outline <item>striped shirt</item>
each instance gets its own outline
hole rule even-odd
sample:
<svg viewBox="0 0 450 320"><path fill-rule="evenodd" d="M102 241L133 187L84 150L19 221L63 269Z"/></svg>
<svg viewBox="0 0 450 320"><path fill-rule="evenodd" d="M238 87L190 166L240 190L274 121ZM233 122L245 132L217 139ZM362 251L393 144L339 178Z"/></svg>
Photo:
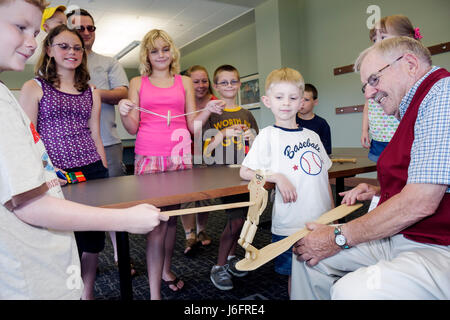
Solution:
<svg viewBox="0 0 450 320"><path fill-rule="evenodd" d="M432 87L423 100L419 108L417 119L414 128L414 140L411 151L411 160L408 170L408 183L416 183L450 185L450 76L439 81ZM431 70L418 81L414 85L403 98L399 107L400 117L403 117L415 94L418 88L424 79L439 68L434 66ZM450 194L450 189L448 186L446 192Z"/></svg>

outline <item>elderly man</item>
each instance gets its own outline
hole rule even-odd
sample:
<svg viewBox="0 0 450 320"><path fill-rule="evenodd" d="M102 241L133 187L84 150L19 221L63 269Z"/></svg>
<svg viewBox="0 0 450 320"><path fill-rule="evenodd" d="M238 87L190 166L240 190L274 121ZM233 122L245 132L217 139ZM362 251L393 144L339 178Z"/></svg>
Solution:
<svg viewBox="0 0 450 320"><path fill-rule="evenodd" d="M378 43L362 52L354 66L360 73L366 98L373 98L380 103L387 114L394 115L401 120L395 135L379 159L377 165L380 187L361 184L344 194L343 203L352 204L357 200L369 200L375 195L381 196L378 206L367 214L338 227L308 224L311 233L295 245L293 252L299 256L293 262L291 299L450 299L450 73L444 69L432 66L429 51L418 41L404 37L395 37Z"/></svg>

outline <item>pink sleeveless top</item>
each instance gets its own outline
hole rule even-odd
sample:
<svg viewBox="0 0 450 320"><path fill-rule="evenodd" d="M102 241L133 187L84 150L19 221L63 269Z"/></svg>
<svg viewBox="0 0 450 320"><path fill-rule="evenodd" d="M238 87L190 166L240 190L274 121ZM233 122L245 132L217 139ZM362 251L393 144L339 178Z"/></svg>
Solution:
<svg viewBox="0 0 450 320"><path fill-rule="evenodd" d="M183 156L190 155L191 145L191 136L186 124L186 116L171 118L169 127L167 123L167 119L141 111L140 114L140 122L135 144L135 153L140 155L151 156ZM161 115L167 116L169 109L172 117L185 113L185 90L182 81L182 75L175 75L174 84L168 88L163 88L157 87L152 84L147 76L142 76L139 94L140 103L140 107Z"/></svg>

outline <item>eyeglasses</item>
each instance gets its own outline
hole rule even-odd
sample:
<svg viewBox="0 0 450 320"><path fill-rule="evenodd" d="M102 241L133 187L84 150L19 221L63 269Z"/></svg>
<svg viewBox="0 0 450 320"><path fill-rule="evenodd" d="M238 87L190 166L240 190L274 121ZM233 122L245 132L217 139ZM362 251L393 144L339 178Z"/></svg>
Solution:
<svg viewBox="0 0 450 320"><path fill-rule="evenodd" d="M51 45L51 47L58 46L61 50L66 51L70 51L68 50L72 49L76 52L79 53L84 51L84 49L81 45L77 45L71 46L69 44L65 43L58 43Z"/></svg>
<svg viewBox="0 0 450 320"><path fill-rule="evenodd" d="M367 83L365 83L362 87L362 91L364 95L366 88L366 87L368 84L373 87L377 85L379 82L379 81L381 74L382 70L383 71L394 64L396 62L403 58L403 55L401 56L391 63L385 66L379 70L375 73L370 75L368 78Z"/></svg>
<svg viewBox="0 0 450 320"><path fill-rule="evenodd" d="M90 25L84 26L80 25L82 26L76 26L75 29L80 32L84 32L86 30L91 33L95 31L96 30L96 26Z"/></svg>
<svg viewBox="0 0 450 320"><path fill-rule="evenodd" d="M218 82L217 85L224 87L229 86L227 85L235 86L239 84L241 82L238 80L232 80L229 82L225 80L225 81Z"/></svg>

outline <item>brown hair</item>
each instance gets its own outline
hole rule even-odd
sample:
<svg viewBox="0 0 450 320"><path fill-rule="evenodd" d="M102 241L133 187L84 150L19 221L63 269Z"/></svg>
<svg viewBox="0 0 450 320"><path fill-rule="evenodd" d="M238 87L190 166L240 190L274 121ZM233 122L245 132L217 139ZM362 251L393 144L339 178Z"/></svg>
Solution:
<svg viewBox="0 0 450 320"><path fill-rule="evenodd" d="M304 91L307 92L311 92L314 100L316 100L318 97L318 92L317 88L313 85L309 83L307 83L306 82Z"/></svg>
<svg viewBox="0 0 450 320"><path fill-rule="evenodd" d="M216 83L217 85L218 78L218 74L222 72L235 72L236 76L237 76L238 80L240 80L240 76L238 71L234 66L230 65L221 65L215 70L213 78L215 84Z"/></svg>
<svg viewBox="0 0 450 320"><path fill-rule="evenodd" d="M75 29L71 29L65 25L60 25L51 30L44 40L40 57L35 67L35 75L42 78L53 85L54 87L59 88L60 80L58 75L54 58L49 56L47 53L48 48L52 46L54 38L62 32L69 32L77 36L80 40L83 48L84 48L84 42L80 34ZM87 67L87 59L86 52L84 49L81 64L76 68L75 73L74 85L77 90L81 92L89 88L88 81L91 79Z"/></svg>
<svg viewBox="0 0 450 320"><path fill-rule="evenodd" d="M85 16L89 17L92 21L93 24L95 24L94 19L90 13L87 10L83 9L75 9L66 14L67 19L68 19L72 16Z"/></svg>
<svg viewBox="0 0 450 320"><path fill-rule="evenodd" d="M172 61L169 68L171 76L180 72L180 52L176 47L172 39L165 31L157 29L153 29L148 32L144 37L141 43L140 52L140 65L139 69L142 75L150 76L152 73L152 67L149 60L148 55L149 51L155 48L155 42L157 39L161 39L167 43L170 47L171 57L172 55Z"/></svg>
<svg viewBox="0 0 450 320"><path fill-rule="evenodd" d="M49 4L46 0L22 0L24 1L31 4L36 6L37 7L43 12L45 9ZM16 0L0 0L0 5L3 5L9 2L12 2Z"/></svg>
<svg viewBox="0 0 450 320"><path fill-rule="evenodd" d="M382 32L397 36L406 36L411 38L416 39L415 30L409 18L403 15L393 15L387 16L382 18L379 22L374 28L370 30L369 34L369 38L372 42L376 34L377 28L381 30Z"/></svg>
<svg viewBox="0 0 450 320"><path fill-rule="evenodd" d="M213 94L212 88L211 85L211 81L210 81L208 72L206 68L202 66L198 65L193 65L195 66L191 66L186 72L186 75L190 77L193 72L200 71L204 71L207 76L209 85L208 86L208 92L209 94Z"/></svg>

